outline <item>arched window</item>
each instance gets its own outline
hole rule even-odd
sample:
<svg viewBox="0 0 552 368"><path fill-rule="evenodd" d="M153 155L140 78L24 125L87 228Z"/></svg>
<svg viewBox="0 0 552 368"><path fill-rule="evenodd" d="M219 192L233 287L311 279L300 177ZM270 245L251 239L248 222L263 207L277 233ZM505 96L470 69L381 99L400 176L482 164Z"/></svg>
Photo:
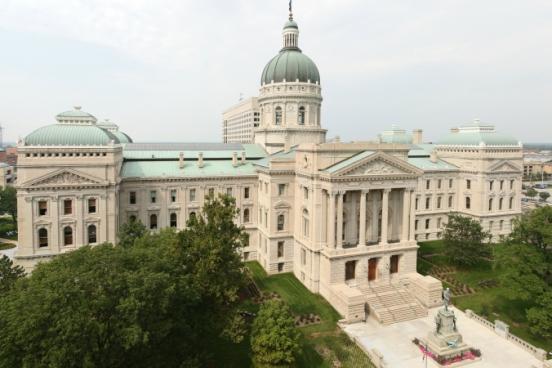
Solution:
<svg viewBox="0 0 552 368"><path fill-rule="evenodd" d="M306 115L305 107L304 106L300 106L298 112L298 124L301 125L305 125L305 121Z"/></svg>
<svg viewBox="0 0 552 368"><path fill-rule="evenodd" d="M88 244L93 244L97 242L97 229L95 225L89 225L87 229L88 231Z"/></svg>
<svg viewBox="0 0 552 368"><path fill-rule="evenodd" d="M243 217L243 222L245 223L249 223L250 219L250 211L247 207L245 210L244 208Z"/></svg>
<svg viewBox="0 0 552 368"><path fill-rule="evenodd" d="M150 217L150 229L155 230L153 229L157 229L157 215L155 214L151 214Z"/></svg>
<svg viewBox="0 0 552 368"><path fill-rule="evenodd" d="M499 210L502 210L503 208L503 198L500 198L499 201Z"/></svg>
<svg viewBox="0 0 552 368"><path fill-rule="evenodd" d="M38 230L38 233L39 247L48 247L48 233L47 229L43 228L42 228Z"/></svg>
<svg viewBox="0 0 552 368"><path fill-rule="evenodd" d="M345 263L345 281L355 279L355 273L356 265L356 261L349 261Z"/></svg>
<svg viewBox="0 0 552 368"><path fill-rule="evenodd" d="M308 210L304 209L303 212L302 226L303 228L303 236L306 238L310 237L309 236L309 225L310 227L309 215Z"/></svg>
<svg viewBox="0 0 552 368"><path fill-rule="evenodd" d="M488 207L489 211L492 211L493 205L493 199L491 199L493 198L489 199L489 205Z"/></svg>
<svg viewBox="0 0 552 368"><path fill-rule="evenodd" d="M63 228L64 244L65 246L72 245L73 245L73 231L71 227L69 226L67 226Z"/></svg>
<svg viewBox="0 0 552 368"><path fill-rule="evenodd" d="M512 209L513 207L513 197L510 197L509 200L509 209Z"/></svg>
<svg viewBox="0 0 552 368"><path fill-rule="evenodd" d="M137 219L135 215L131 215L130 217L129 215L129 222L135 222Z"/></svg>
<svg viewBox="0 0 552 368"><path fill-rule="evenodd" d="M279 214L277 218L277 231L283 231L284 229L285 222L285 218L284 214Z"/></svg>
<svg viewBox="0 0 552 368"><path fill-rule="evenodd" d="M170 216L170 227L172 228L176 228L177 226L177 214L175 213L171 213Z"/></svg>
<svg viewBox="0 0 552 368"><path fill-rule="evenodd" d="M282 123L282 108L279 106L275 108L275 125L281 125Z"/></svg>

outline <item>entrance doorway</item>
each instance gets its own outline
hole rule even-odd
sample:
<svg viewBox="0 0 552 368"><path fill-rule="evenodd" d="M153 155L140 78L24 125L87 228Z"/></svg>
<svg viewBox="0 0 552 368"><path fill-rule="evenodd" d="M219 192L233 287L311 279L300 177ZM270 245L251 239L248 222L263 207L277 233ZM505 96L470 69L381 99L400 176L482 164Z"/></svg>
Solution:
<svg viewBox="0 0 552 368"><path fill-rule="evenodd" d="M373 281L376 279L377 273L378 258L370 258L368 262L368 281Z"/></svg>

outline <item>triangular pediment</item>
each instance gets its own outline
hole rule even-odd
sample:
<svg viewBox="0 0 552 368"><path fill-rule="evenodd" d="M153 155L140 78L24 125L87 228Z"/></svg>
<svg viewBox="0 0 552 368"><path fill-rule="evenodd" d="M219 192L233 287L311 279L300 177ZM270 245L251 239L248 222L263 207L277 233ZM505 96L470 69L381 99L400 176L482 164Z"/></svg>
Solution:
<svg viewBox="0 0 552 368"><path fill-rule="evenodd" d="M382 152L378 152L362 158L349 164L332 173L332 175L337 176L390 176L399 175L401 176L420 175L421 171L407 162L391 155Z"/></svg>
<svg viewBox="0 0 552 368"><path fill-rule="evenodd" d="M514 172L518 173L522 170L514 164L510 162L505 160L500 160L502 161L497 162L489 167L488 171L491 172L495 173L504 172L504 173L509 172Z"/></svg>
<svg viewBox="0 0 552 368"><path fill-rule="evenodd" d="M67 187L70 186L89 186L108 185L105 181L75 170L69 169L62 169L35 179L29 182L22 184L22 187L35 188Z"/></svg>

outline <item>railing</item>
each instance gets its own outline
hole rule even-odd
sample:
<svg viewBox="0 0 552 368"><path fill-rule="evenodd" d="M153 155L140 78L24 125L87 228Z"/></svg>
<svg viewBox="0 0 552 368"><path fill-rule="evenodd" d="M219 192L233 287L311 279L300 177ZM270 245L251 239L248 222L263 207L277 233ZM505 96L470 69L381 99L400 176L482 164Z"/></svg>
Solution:
<svg viewBox="0 0 552 368"><path fill-rule="evenodd" d="M503 322L495 319L495 324L489 321L470 310L466 310L466 316L480 323L486 327L492 330L500 336L504 337L507 340L512 342L516 345L520 347L531 354L536 358L544 362L547 357L547 353L545 350L538 348L522 339L516 336L509 332L509 326Z"/></svg>

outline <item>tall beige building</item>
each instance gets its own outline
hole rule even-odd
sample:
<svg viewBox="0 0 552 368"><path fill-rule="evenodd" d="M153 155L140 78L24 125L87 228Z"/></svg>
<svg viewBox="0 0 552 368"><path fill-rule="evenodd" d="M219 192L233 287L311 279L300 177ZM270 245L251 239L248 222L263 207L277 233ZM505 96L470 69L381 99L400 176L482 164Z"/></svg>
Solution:
<svg viewBox="0 0 552 368"><path fill-rule="evenodd" d="M257 97L252 97L242 101L223 112L223 143L253 143L254 139L254 129L258 127L260 122L260 112Z"/></svg>
<svg viewBox="0 0 552 368"><path fill-rule="evenodd" d="M206 196L221 193L234 196L241 213L235 221L249 233L249 245L242 250L244 259L258 261L269 273L292 272L308 289L325 297L347 321L364 320L368 312L385 324L427 315L427 309L440 303L442 286L439 281L416 273L417 240L439 239L449 213L455 212L476 218L497 237L511 232L511 220L521 213L522 146L517 140L477 121L454 129L435 144L423 144L422 133L419 129L410 134L396 127L382 132L377 139L357 142L326 142L321 113L322 95L320 74L314 62L299 50L299 29L291 14L283 29L284 46L263 70L258 101L260 122L254 133L254 143L136 143L109 122L98 123L95 117L79 109L59 114L56 123L31 132L18 146L18 180L19 244L15 261L30 270L37 263L86 245L94 245L106 241L117 243L117 230L123 222L141 220L152 232L164 227L185 228L187 220L201 210ZM251 107L244 102L243 112Z"/></svg>

